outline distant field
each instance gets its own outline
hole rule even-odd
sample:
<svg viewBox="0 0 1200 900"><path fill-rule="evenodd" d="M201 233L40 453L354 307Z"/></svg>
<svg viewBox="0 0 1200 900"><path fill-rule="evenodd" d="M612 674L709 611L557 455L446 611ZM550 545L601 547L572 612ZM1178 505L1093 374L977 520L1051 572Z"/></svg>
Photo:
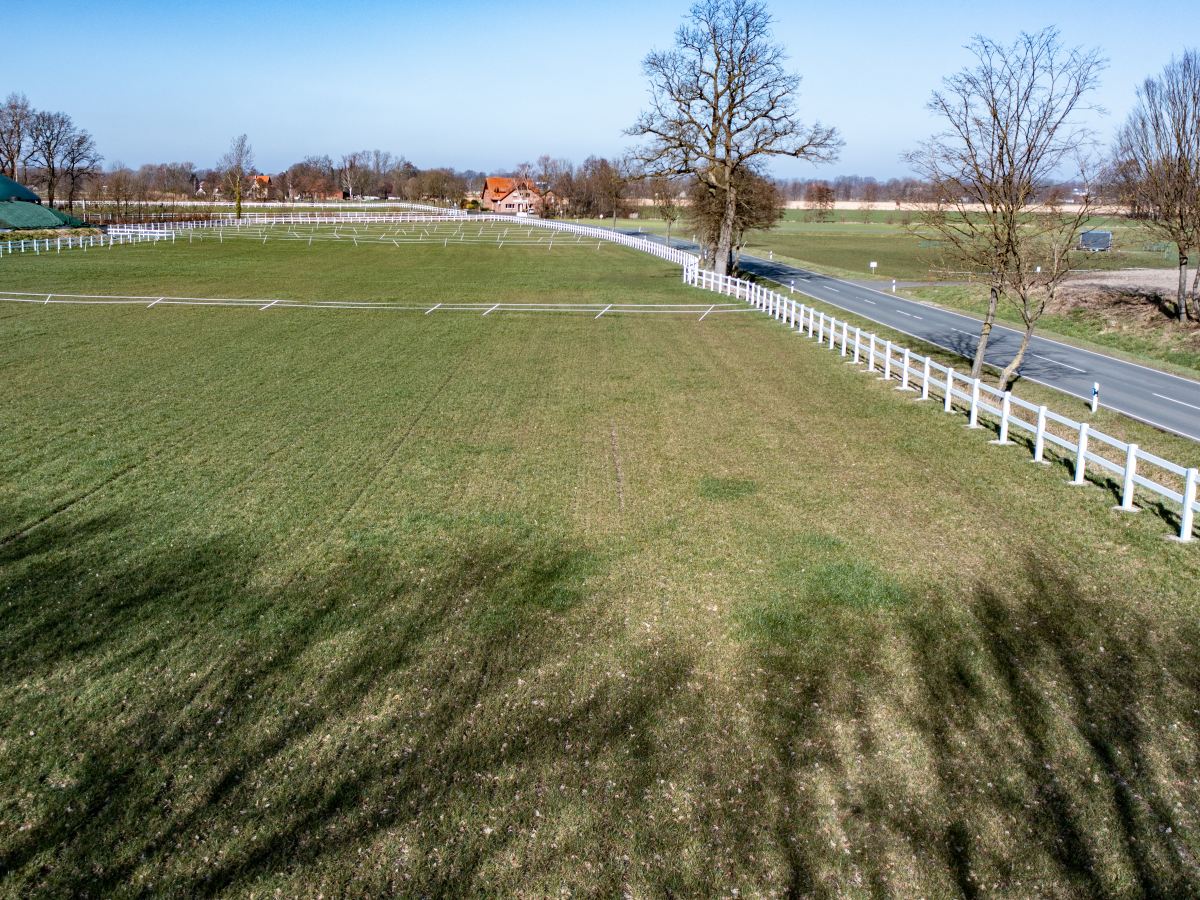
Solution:
<svg viewBox="0 0 1200 900"><path fill-rule="evenodd" d="M1068 488L1064 467L1037 467L927 404L916 404L758 315L617 317L342 310L0 305L0 709L0 893L11 895L719 895L1185 895L1198 881L1200 791L1195 778L1200 697L1200 552L1162 540L1168 528L1155 514L1115 515L1108 487ZM278 233L3 260L0 290L423 303L501 297L539 303L693 303L710 296L682 286L677 268L611 245L434 243L287 239Z"/></svg>

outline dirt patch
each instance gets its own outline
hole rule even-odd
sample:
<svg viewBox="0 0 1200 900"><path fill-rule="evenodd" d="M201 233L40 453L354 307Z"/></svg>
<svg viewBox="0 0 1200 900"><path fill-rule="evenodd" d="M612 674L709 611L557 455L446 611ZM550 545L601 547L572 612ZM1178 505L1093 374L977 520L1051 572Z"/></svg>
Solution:
<svg viewBox="0 0 1200 900"><path fill-rule="evenodd" d="M1184 334L1180 334L1176 316L1177 272L1173 269L1128 269L1115 271L1079 273L1066 282L1060 289L1054 303L1046 310L1052 314L1085 315L1103 320L1106 329L1142 331L1173 325L1177 337L1186 337L1186 342L1200 351L1200 323L1190 322L1183 327Z"/></svg>

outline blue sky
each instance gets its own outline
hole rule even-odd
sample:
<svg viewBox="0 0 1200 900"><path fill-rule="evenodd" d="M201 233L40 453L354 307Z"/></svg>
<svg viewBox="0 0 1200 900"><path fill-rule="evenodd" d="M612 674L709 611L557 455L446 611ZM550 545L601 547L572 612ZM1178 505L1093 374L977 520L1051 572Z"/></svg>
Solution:
<svg viewBox="0 0 1200 900"><path fill-rule="evenodd" d="M404 155L418 165L499 170L546 153L579 161L590 154L613 155L629 145L620 132L633 121L646 96L640 61L651 48L668 46L689 3L618 0L583 4L534 0L506 3L343 0L335 4L307 2L69 2L47 15L34 4L20 2L6 11L7 25L31 39L7 40L0 95L22 90L36 107L65 110L94 134L105 158L135 166L148 161L184 160L210 166L237 133L249 134L260 169L275 171L306 155L378 148ZM1137 83L1182 50L1195 27L1194 3L890 2L801 3L772 1L777 40L789 50L792 68L804 77L800 102L803 115L837 125L847 142L839 163L819 169L794 161L779 163L774 173L788 178L856 173L887 177L906 174L898 155L935 129L923 105L940 79L968 62L963 46L976 32L1007 41L1021 31L1057 24L1067 43L1101 47L1110 60L1098 99L1111 113L1096 124L1105 140L1132 104Z"/></svg>

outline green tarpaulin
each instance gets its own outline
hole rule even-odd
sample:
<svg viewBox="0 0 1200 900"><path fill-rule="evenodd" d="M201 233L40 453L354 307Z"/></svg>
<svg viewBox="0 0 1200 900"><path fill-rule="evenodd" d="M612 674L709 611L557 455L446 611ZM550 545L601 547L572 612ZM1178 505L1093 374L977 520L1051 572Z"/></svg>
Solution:
<svg viewBox="0 0 1200 900"><path fill-rule="evenodd" d="M36 194L10 178L0 174L0 201L17 200L39 203L40 199Z"/></svg>

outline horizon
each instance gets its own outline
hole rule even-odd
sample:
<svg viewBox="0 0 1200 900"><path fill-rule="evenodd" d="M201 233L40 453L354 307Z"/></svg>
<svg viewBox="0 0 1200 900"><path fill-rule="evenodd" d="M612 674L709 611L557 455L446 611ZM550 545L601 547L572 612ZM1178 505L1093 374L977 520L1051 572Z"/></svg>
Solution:
<svg viewBox="0 0 1200 900"><path fill-rule="evenodd" d="M493 43L474 42L475 24L497 20L490 7L475 1L429 8L414 3L348 2L332 22L315 3L260 2L247 10L223 0L204 9L205 23L235 15L243 30L237 41L193 40L197 18L185 4L163 5L136 0L117 9L72 2L62 8L73 25L54 40L56 55L88 61L112 48L134 47L120 77L89 78L59 67L46 71L44 46L32 42L8 47L13 71L38 71L34 83L10 80L2 91L24 93L36 108L65 112L94 136L106 167L184 161L209 169L237 134L248 134L260 172L278 173L306 156L332 156L365 149L384 149L421 167L503 172L545 154L579 163L589 156L619 157L636 142L622 134L645 104L647 89L640 62L650 50L669 47L689 3L610 4L600 22L587 11L528 0L510 5L506 20L532 24L530 48L513 59L507 26L492 32ZM932 90L971 59L963 46L977 33L1008 43L1020 32L1057 25L1067 46L1099 47L1109 62L1094 100L1110 114L1090 119L1104 147L1134 102L1136 86L1187 47L1161 39L1164 23L1186 15L1183 2L1161 2L1142 10L1099 9L1057 22L1047 19L1042 8L1024 0L1004 9L963 10L945 1L928 5L917 15L866 1L805 12L772 3L776 40L789 52L789 67L803 77L798 105L802 119L836 125L845 143L839 161L822 167L795 160L777 160L768 168L776 179L835 178L852 174L884 180L911 176L899 156L938 128L924 106ZM495 98L533 98L532 114Z"/></svg>

